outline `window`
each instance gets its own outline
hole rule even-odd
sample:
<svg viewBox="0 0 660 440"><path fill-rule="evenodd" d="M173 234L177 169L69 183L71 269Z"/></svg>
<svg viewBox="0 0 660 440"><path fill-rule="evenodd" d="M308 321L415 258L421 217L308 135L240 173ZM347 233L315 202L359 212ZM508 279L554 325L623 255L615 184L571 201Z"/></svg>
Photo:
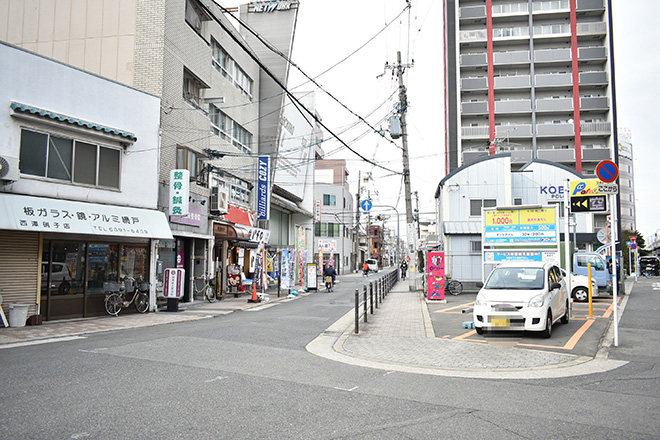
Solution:
<svg viewBox="0 0 660 440"><path fill-rule="evenodd" d="M243 152L250 153L252 149L252 134L238 123L222 112L219 108L212 104L209 104L209 116L211 123L211 129L214 133L233 145Z"/></svg>
<svg viewBox="0 0 660 440"><path fill-rule="evenodd" d="M22 129L21 133L20 168L21 173L80 184L113 188L119 188L120 182L120 163L121 157L120 150L78 140L70 139L26 129Z"/></svg>
<svg viewBox="0 0 660 440"><path fill-rule="evenodd" d="M177 147L176 169L187 169L190 173L191 182L194 179L198 185L208 187L208 177L206 173L202 173L204 165L201 162L202 158L200 153L199 153L186 147Z"/></svg>
<svg viewBox="0 0 660 440"><path fill-rule="evenodd" d="M204 21L209 20L209 17L203 12L196 0L186 0L185 11L185 20L200 36L203 32Z"/></svg>
<svg viewBox="0 0 660 440"><path fill-rule="evenodd" d="M323 197L323 205L326 206L336 206L336 196L334 195L324 194Z"/></svg>
<svg viewBox="0 0 660 440"><path fill-rule="evenodd" d="M484 208L495 207L497 204L495 199L471 199L470 202L470 216L481 216L481 208L484 207Z"/></svg>
<svg viewBox="0 0 660 440"><path fill-rule="evenodd" d="M183 98L195 107L200 108L201 96L201 89L206 87L192 74L188 70L184 69L183 82L184 80L183 89Z"/></svg>
<svg viewBox="0 0 660 440"><path fill-rule="evenodd" d="M475 240L471 240L470 243L470 250L471 254L480 254L482 250L481 244L482 245L481 241Z"/></svg>
<svg viewBox="0 0 660 440"><path fill-rule="evenodd" d="M241 92L245 96L251 100L252 98L253 81L250 77L235 61L220 45L214 38L211 39L212 55L212 64L222 75L233 83Z"/></svg>
<svg viewBox="0 0 660 440"><path fill-rule="evenodd" d="M522 205L522 198L514 198L514 204L515 206Z"/></svg>
<svg viewBox="0 0 660 440"><path fill-rule="evenodd" d="M341 235L340 224L331 223L317 222L315 225L315 236L332 237L340 237Z"/></svg>
<svg viewBox="0 0 660 440"><path fill-rule="evenodd" d="M235 202L245 205L249 205L251 197L251 185L248 183L235 177L231 179L230 188L230 199Z"/></svg>

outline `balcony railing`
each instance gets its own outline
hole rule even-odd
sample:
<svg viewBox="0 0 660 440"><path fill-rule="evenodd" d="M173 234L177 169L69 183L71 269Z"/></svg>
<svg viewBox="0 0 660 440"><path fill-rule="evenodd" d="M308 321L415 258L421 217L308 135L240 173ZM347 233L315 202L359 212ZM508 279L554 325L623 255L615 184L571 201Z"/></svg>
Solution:
<svg viewBox="0 0 660 440"><path fill-rule="evenodd" d="M565 112L573 110L573 98L545 98L543 99L536 99L536 110L539 112Z"/></svg>
<svg viewBox="0 0 660 440"><path fill-rule="evenodd" d="M570 62L571 58L571 50L568 48L563 48L559 49L552 49L536 50L534 53L535 63L554 62Z"/></svg>
<svg viewBox="0 0 660 440"><path fill-rule="evenodd" d="M461 43L478 42L487 40L487 31L484 29L480 29L478 30L467 30L459 32L459 42Z"/></svg>
<svg viewBox="0 0 660 440"><path fill-rule="evenodd" d="M531 112L531 100L528 99L524 100L519 100L495 101L495 113L522 113Z"/></svg>
<svg viewBox="0 0 660 440"><path fill-rule="evenodd" d="M487 82L487 78L467 78L461 79L461 88L463 91L478 90L483 90L488 88Z"/></svg>
<svg viewBox="0 0 660 440"><path fill-rule="evenodd" d="M463 139L477 139L488 138L490 133L489 126L478 126L474 127L461 127L461 135Z"/></svg>
<svg viewBox="0 0 660 440"><path fill-rule="evenodd" d="M563 123L559 124L537 124L537 137L570 137L574 136L574 124L570 123Z"/></svg>
<svg viewBox="0 0 660 440"><path fill-rule="evenodd" d="M577 32L578 36L601 35L605 35L607 32L607 24L604 22L595 22L591 23L577 23Z"/></svg>
<svg viewBox="0 0 660 440"><path fill-rule="evenodd" d="M513 64L525 64L530 62L530 51L511 51L509 52L494 52L494 65Z"/></svg>
<svg viewBox="0 0 660 440"><path fill-rule="evenodd" d="M459 19L463 20L468 19L479 19L486 18L486 7L482 5L478 6L473 6L463 7L459 8Z"/></svg>
<svg viewBox="0 0 660 440"><path fill-rule="evenodd" d="M537 74L535 77L535 83L536 87L545 87L568 86L572 86L572 77L571 73L561 73L559 74Z"/></svg>
<svg viewBox="0 0 660 440"><path fill-rule="evenodd" d="M611 135L611 122L581 122L580 127L580 131L582 135Z"/></svg>
<svg viewBox="0 0 660 440"><path fill-rule="evenodd" d="M479 101L477 102L465 102L461 103L461 113L465 115L469 115L488 114L488 103L485 101Z"/></svg>
<svg viewBox="0 0 660 440"><path fill-rule="evenodd" d="M531 86L530 75L516 75L514 76L503 76L494 78L494 85L496 89L521 88L527 88Z"/></svg>

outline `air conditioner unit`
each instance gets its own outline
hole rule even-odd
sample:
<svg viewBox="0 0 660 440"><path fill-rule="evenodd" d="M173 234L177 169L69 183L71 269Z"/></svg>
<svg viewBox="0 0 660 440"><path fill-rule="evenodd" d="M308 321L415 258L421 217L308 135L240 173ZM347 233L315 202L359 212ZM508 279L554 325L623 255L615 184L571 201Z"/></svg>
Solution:
<svg viewBox="0 0 660 440"><path fill-rule="evenodd" d="M0 156L0 181L17 181L20 177L20 173L18 163L19 163L18 158L11 157L5 156Z"/></svg>
<svg viewBox="0 0 660 440"><path fill-rule="evenodd" d="M216 186L211 188L210 208L211 212L218 214L224 214L228 213L228 203L229 195L227 189Z"/></svg>

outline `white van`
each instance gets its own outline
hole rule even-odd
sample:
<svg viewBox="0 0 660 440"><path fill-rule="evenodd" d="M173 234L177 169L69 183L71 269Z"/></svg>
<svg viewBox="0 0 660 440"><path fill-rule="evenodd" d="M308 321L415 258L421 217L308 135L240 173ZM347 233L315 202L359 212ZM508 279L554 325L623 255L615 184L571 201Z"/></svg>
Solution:
<svg viewBox="0 0 660 440"><path fill-rule="evenodd" d="M378 263L376 259L367 259L366 262L367 266L368 264L369 271L376 272L378 272Z"/></svg>

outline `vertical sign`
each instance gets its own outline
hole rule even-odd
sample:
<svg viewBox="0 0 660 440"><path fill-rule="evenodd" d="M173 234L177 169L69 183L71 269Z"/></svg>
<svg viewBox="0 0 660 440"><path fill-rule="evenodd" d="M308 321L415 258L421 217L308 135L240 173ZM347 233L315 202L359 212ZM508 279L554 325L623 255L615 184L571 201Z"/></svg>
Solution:
<svg viewBox="0 0 660 440"><path fill-rule="evenodd" d="M281 285L280 285L282 289L291 289L291 260L289 250L286 249L281 251Z"/></svg>
<svg viewBox="0 0 660 440"><path fill-rule="evenodd" d="M427 254L427 265L428 269L427 288L428 289L427 296L429 300L445 300L445 277L444 252L429 251Z"/></svg>
<svg viewBox="0 0 660 440"><path fill-rule="evenodd" d="M189 213L189 207L190 173L187 169L174 169L170 171L170 192L169 207L171 216L187 216Z"/></svg>
<svg viewBox="0 0 660 440"><path fill-rule="evenodd" d="M321 206L321 200L315 200L314 217L314 221L319 222L321 221L321 213L322 215Z"/></svg>
<svg viewBox="0 0 660 440"><path fill-rule="evenodd" d="M257 176L257 220L269 220L269 184L270 166L269 157L265 156L258 157Z"/></svg>
<svg viewBox="0 0 660 440"><path fill-rule="evenodd" d="M184 276L185 272L184 269L169 268L165 269L163 286L164 290L163 293L164 297L171 298L180 298L183 296L184 288Z"/></svg>

